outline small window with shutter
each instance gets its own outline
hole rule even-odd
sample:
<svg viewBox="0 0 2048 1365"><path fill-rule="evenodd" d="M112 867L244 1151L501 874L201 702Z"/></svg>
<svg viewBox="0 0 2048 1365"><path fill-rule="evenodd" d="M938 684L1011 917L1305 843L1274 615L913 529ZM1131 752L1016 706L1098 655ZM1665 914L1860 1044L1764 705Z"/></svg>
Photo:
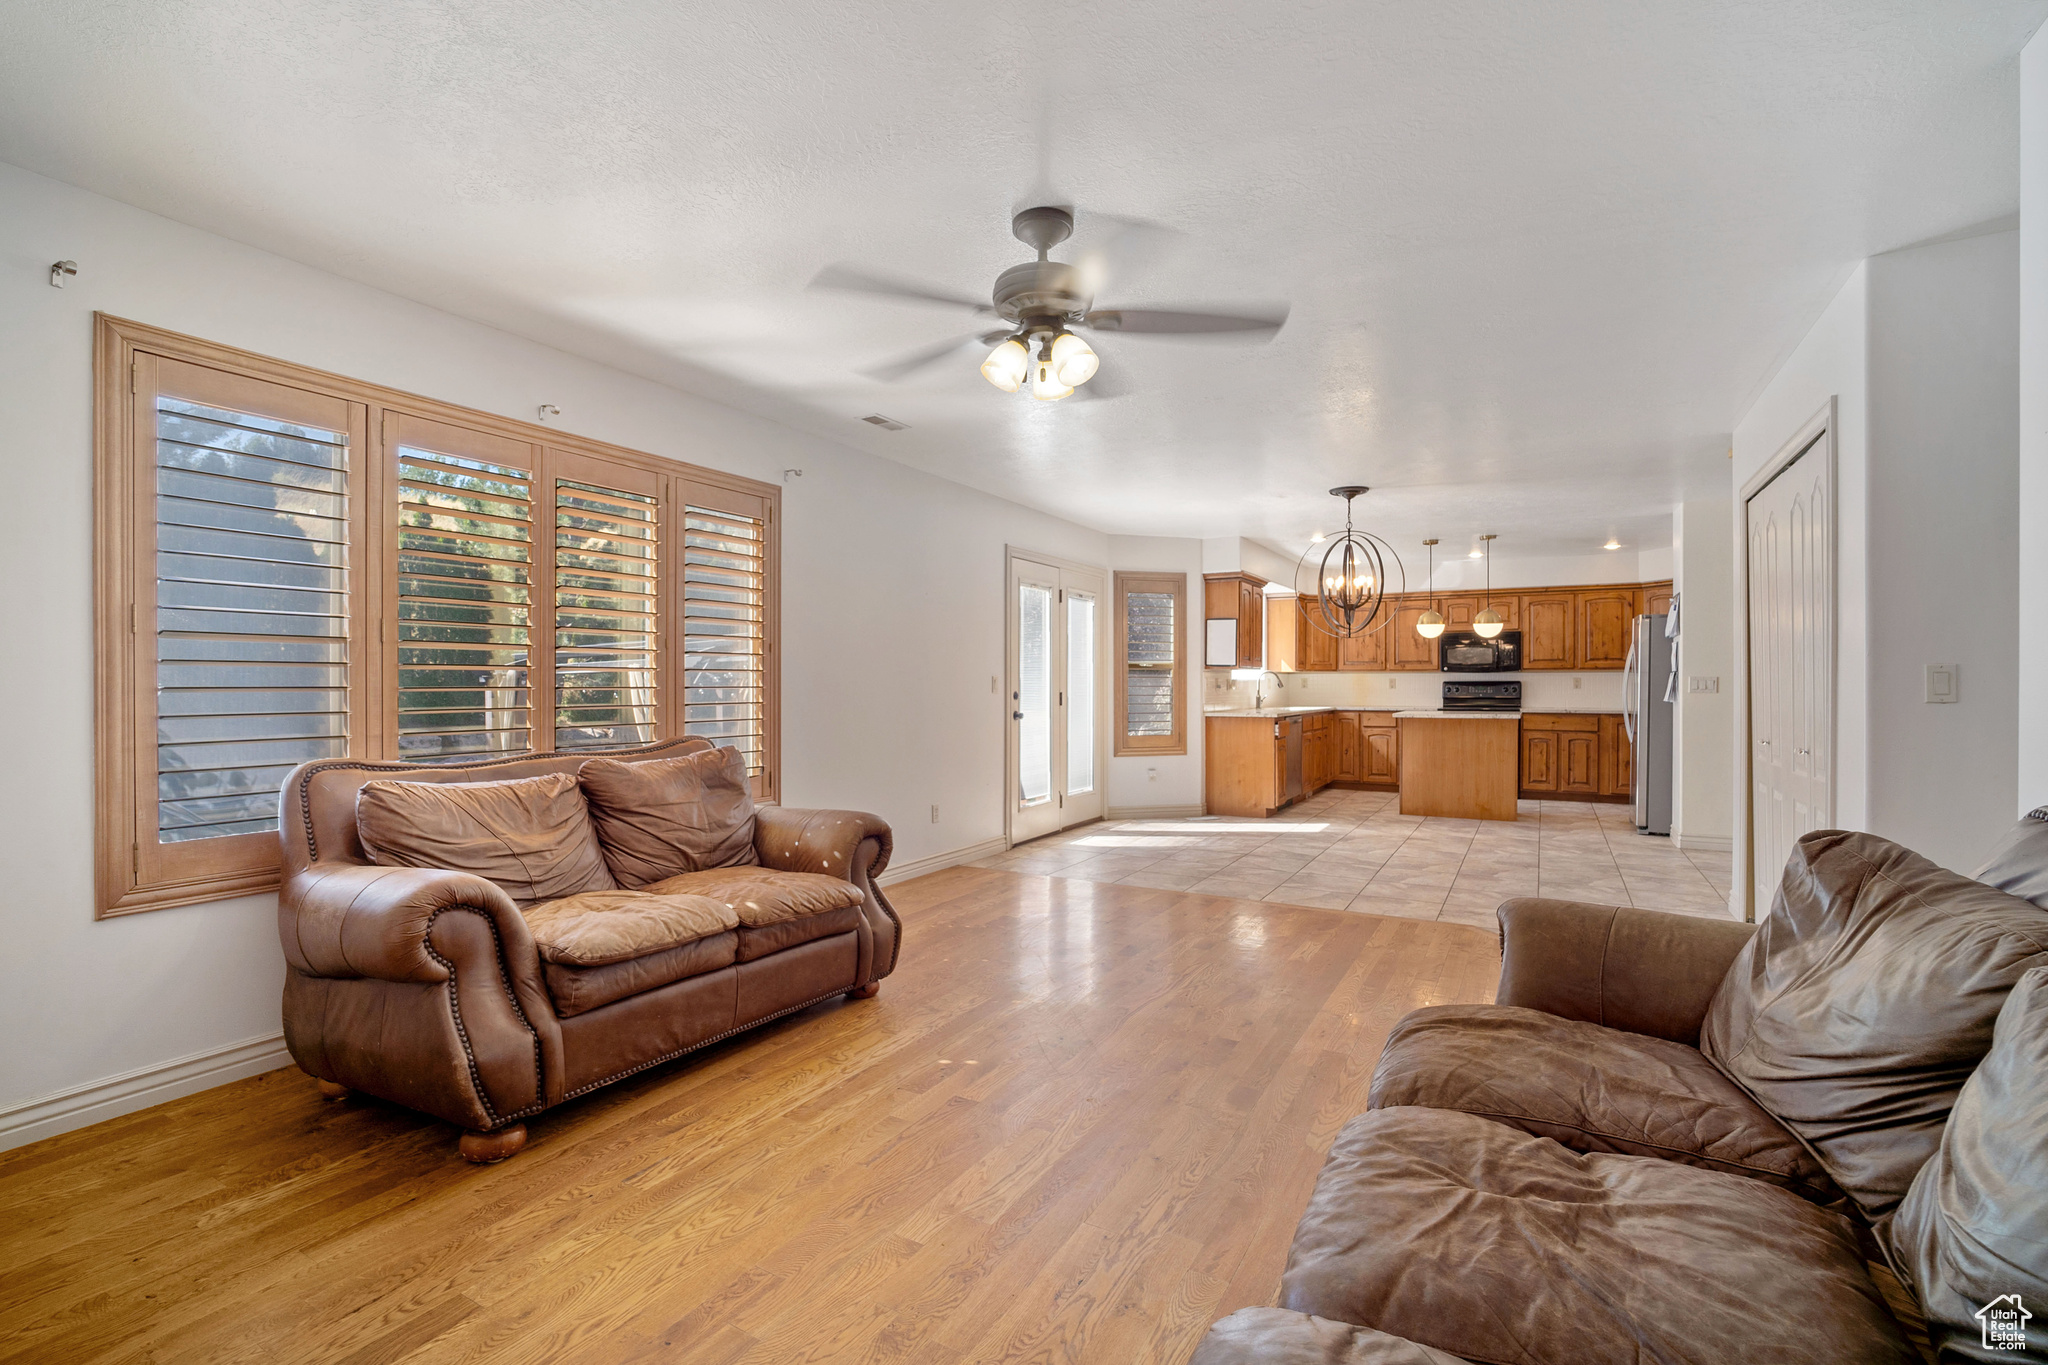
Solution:
<svg viewBox="0 0 2048 1365"><path fill-rule="evenodd" d="M1122 755L1186 753L1185 625L1186 575L1118 573L1115 580L1117 671L1115 754Z"/></svg>
<svg viewBox="0 0 2048 1365"><path fill-rule="evenodd" d="M767 580L768 513L764 500L725 495L708 488L684 488L682 496L681 578L683 734L703 736L720 746L736 747L745 755L759 795L773 795L768 777L769 635Z"/></svg>

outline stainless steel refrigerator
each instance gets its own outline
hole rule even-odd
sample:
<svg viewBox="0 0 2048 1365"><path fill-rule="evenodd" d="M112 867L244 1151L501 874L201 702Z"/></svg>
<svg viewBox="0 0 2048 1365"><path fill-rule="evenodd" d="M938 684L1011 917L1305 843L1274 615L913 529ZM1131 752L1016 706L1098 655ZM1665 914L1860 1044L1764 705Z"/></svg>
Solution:
<svg viewBox="0 0 2048 1365"><path fill-rule="evenodd" d="M1668 636L1666 615L1639 615L1634 618L1632 641L1623 672L1623 720L1632 751L1634 822L1639 832L1668 836L1671 828L1674 710L1670 696L1675 639Z"/></svg>

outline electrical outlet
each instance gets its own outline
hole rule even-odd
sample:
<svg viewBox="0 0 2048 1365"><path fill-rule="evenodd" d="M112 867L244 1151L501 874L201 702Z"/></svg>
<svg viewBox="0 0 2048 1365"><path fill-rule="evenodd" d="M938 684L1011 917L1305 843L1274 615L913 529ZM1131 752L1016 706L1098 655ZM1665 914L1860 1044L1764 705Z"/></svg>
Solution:
<svg viewBox="0 0 2048 1365"><path fill-rule="evenodd" d="M1693 693L1701 693L1710 694L1719 693L1719 680L1718 676L1712 677L1693 676L1688 679L1688 692Z"/></svg>
<svg viewBox="0 0 2048 1365"><path fill-rule="evenodd" d="M1577 675L1573 675L1571 679L1572 688L1575 690L1581 689L1583 685L1583 679Z"/></svg>
<svg viewBox="0 0 2048 1365"><path fill-rule="evenodd" d="M936 804L930 805L930 821L933 823L938 823L940 819L940 807Z"/></svg>
<svg viewBox="0 0 2048 1365"><path fill-rule="evenodd" d="M1925 702L1932 704L1951 704L1957 702L1959 691L1959 664L1927 664L1925 682Z"/></svg>
<svg viewBox="0 0 2048 1365"><path fill-rule="evenodd" d="M1388 676L1386 680L1388 689L1391 690L1395 688L1397 680L1392 676Z"/></svg>
<svg viewBox="0 0 2048 1365"><path fill-rule="evenodd" d="M1147 781L1156 781L1158 777L1158 770L1155 768L1146 768Z"/></svg>

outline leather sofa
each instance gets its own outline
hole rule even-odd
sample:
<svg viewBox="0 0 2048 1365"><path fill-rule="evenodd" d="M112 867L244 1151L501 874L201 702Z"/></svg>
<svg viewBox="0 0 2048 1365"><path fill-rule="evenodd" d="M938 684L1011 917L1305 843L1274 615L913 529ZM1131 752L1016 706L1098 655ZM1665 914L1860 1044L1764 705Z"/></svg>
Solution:
<svg viewBox="0 0 2048 1365"><path fill-rule="evenodd" d="M2048 811L2035 811L1973 881L1874 836L1823 831L1800 840L1761 926L1551 900L1511 900L1500 907L1503 967L1495 1003L1418 1009L1396 1024L1377 1062L1365 1112L1341 1129L1295 1234L1276 1307L1242 1309L1214 1325L1190 1365L1559 1365L2048 1360L2048 949Z"/></svg>
<svg viewBox="0 0 2048 1365"><path fill-rule="evenodd" d="M629 778L713 747L694 737L630 749L503 759L460 767L339 760L304 763L285 779L280 815L284 864L278 924L288 970L283 998L284 1035L292 1057L334 1099L356 1090L439 1117L464 1129L461 1153L473 1162L502 1159L524 1146L525 1119L603 1085L835 996L872 997L898 960L901 923L875 879L888 864L892 839L886 822L865 813L744 806L731 866L684 875L647 887L520 903L492 878L445 867L394 865L368 850L357 814L366 788L435 797L407 784L503 784L578 772L595 758L626 764ZM572 783L542 784L580 804ZM726 903L773 912L745 918ZM597 867L598 886L617 886Z"/></svg>

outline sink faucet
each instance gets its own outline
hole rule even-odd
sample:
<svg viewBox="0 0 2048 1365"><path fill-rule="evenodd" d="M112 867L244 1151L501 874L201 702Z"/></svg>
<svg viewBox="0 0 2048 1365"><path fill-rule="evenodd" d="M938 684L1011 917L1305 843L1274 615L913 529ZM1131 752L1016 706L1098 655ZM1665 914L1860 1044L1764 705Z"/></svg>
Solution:
<svg viewBox="0 0 2048 1365"><path fill-rule="evenodd" d="M1259 710L1263 708L1263 685L1266 675L1274 678L1277 689L1284 689L1284 681L1278 673L1272 670L1263 670L1259 678L1255 692L1255 699L1254 710Z"/></svg>

